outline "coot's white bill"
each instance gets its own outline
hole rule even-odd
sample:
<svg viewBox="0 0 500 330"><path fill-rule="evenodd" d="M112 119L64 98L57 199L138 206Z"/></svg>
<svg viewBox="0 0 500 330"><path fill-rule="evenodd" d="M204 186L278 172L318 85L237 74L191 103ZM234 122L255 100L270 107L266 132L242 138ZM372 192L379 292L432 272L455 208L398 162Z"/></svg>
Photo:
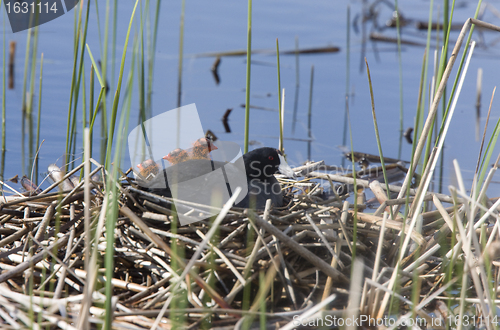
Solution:
<svg viewBox="0 0 500 330"><path fill-rule="evenodd" d="M290 178L295 178L295 174L291 167L288 164L282 155L278 154L280 160L280 164L278 168L279 172Z"/></svg>

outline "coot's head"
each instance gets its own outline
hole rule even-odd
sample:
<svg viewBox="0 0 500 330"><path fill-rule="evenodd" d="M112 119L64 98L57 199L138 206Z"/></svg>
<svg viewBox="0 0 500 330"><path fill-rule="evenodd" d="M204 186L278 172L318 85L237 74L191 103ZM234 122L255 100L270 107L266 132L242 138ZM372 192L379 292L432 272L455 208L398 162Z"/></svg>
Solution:
<svg viewBox="0 0 500 330"><path fill-rule="evenodd" d="M294 172L286 162L280 151L276 149L268 147L262 147L264 148L259 148L247 153L243 156L244 160L247 177L251 180L256 179L266 181L275 174L279 172L289 177L294 177Z"/></svg>

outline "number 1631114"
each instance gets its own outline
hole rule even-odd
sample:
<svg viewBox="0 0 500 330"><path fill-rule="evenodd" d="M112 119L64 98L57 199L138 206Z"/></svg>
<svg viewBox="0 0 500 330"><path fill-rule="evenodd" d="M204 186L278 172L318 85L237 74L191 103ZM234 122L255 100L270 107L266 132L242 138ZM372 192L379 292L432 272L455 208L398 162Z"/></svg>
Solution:
<svg viewBox="0 0 500 330"><path fill-rule="evenodd" d="M13 13L17 14L21 13L26 14L40 14L57 13L57 7L56 2L51 4L47 3L42 4L41 2L35 3L35 1L30 3L28 2L17 2L17 1L12 4L9 2L5 2L6 9L8 14Z"/></svg>

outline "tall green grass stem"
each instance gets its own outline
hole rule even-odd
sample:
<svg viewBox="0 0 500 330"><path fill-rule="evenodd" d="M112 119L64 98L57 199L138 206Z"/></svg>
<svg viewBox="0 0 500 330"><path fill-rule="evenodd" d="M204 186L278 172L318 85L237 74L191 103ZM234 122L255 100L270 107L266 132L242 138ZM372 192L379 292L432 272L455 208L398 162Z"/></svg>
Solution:
<svg viewBox="0 0 500 330"><path fill-rule="evenodd" d="M76 74L77 70L78 58L78 48L80 37L80 30L81 18L78 22L78 24L75 20L74 42L74 46L72 75L70 89L70 98L68 108L67 121L66 144L65 152L64 171L67 172L67 165L69 161L69 158L71 142L70 133L71 135L72 113L72 107L75 90ZM78 13L75 7L75 15Z"/></svg>
<svg viewBox="0 0 500 330"><path fill-rule="evenodd" d="M276 44L277 64L277 68L278 88L278 92L279 114L279 123L280 131L279 129L280 134L279 143L279 149L282 153L284 152L283 139L283 129L282 122L283 124L282 111L282 106L281 87L280 68L280 64L279 45L278 38L276 38Z"/></svg>
<svg viewBox="0 0 500 330"><path fill-rule="evenodd" d="M299 93L300 80L299 69L299 41L298 36L295 36L295 61L296 81L295 88L294 107L293 111L292 128L292 135L294 135L297 118L298 105Z"/></svg>
<svg viewBox="0 0 500 330"><path fill-rule="evenodd" d="M5 56L6 51L5 24L6 19L5 16L5 11L2 11L3 21L3 40L2 63L2 68L3 66L2 75L2 150L0 170L0 178L3 182L4 176L5 163L6 141L6 70L6 54ZM2 3L2 0L0 0L0 7Z"/></svg>
<svg viewBox="0 0 500 330"><path fill-rule="evenodd" d="M110 0L106 0L106 13L105 17L104 38L104 45L102 46L101 65L102 79L106 85L107 84L108 74L108 54L109 40L110 8ZM109 136L108 135L109 130L108 123L108 106L107 91L103 96L101 116L101 134L102 138L101 151L101 163L106 162L107 149ZM112 53L112 70L114 70L115 62L115 57ZM112 83L114 80L114 74L111 75ZM110 86L110 90L114 90L114 85ZM117 9L115 6L114 8L115 12ZM98 71L96 66L94 65L96 68L96 72ZM115 44L115 41L112 42Z"/></svg>
<svg viewBox="0 0 500 330"><path fill-rule="evenodd" d="M88 129L92 120L94 116L94 93L95 83L94 66L92 63L90 72L89 93L89 117L87 122L86 120L86 126ZM88 151L89 151L89 157L92 157L92 143L89 142ZM89 128L89 130L89 141L92 141L92 133Z"/></svg>
<svg viewBox="0 0 500 330"><path fill-rule="evenodd" d="M344 119L343 132L342 145L345 146L347 142L348 120L348 113L347 115L349 105L350 83L350 5L347 5L347 9L346 40L346 75L345 98L345 102ZM341 156L341 164L343 168L345 164L345 157Z"/></svg>
<svg viewBox="0 0 500 330"><path fill-rule="evenodd" d="M113 26L112 35L111 56L111 83L110 87L113 91L115 86L116 85L114 85L116 77L115 78L116 60L115 62L116 56L117 26L117 22L118 0L114 0L113 7Z"/></svg>
<svg viewBox="0 0 500 330"><path fill-rule="evenodd" d="M399 81L400 105L399 103L400 109L400 134L399 145L398 158L401 159L402 145L403 136L402 136L404 128L404 118L403 95L403 70L402 66L401 45L401 26L399 10L398 4L398 0L395 0L395 12L397 13L396 18L396 33L397 39L398 57Z"/></svg>
<svg viewBox="0 0 500 330"><path fill-rule="evenodd" d="M41 117L41 113L42 93L43 71L43 63L44 55L42 52L40 60L40 70L38 98L38 103L37 124L36 143L37 149L40 145L40 137ZM34 165L34 169L35 175L34 182L37 186L38 184L38 168L39 162L38 157L35 157Z"/></svg>
<svg viewBox="0 0 500 330"><path fill-rule="evenodd" d="M353 225L352 248L352 260L355 260L357 251L356 247L357 243L357 224L358 220L357 215L358 209L357 202L357 198L354 198L354 204ZM351 152L351 162L352 170L353 186L354 192L358 193L357 192L357 176L354 156L354 152ZM349 129L350 143L351 151L355 150L354 149L353 144L353 138L352 127L350 117L349 106L347 106L346 112Z"/></svg>
<svg viewBox="0 0 500 330"><path fill-rule="evenodd" d="M108 171L112 173L107 179L108 194L111 202L106 219L106 244L105 267L106 278L113 278L114 272L114 232L116 224L116 220L118 215L118 201L117 194L119 193L117 187L118 175L126 139L122 136L127 134L130 114L132 92L134 75L135 59L137 51L137 39L135 39L134 44L131 63L131 67L127 81L127 91L118 126L117 141L114 152L114 156L113 165L109 164ZM105 289L106 297L106 305L105 329L112 329L113 313L113 286L111 281L106 281ZM120 74L118 84L120 87L122 79L125 56L122 59ZM137 0L129 25L129 31L132 24L136 8L139 0ZM129 37L129 32L127 34L124 51L126 51ZM115 98L114 107L119 94L119 90L117 90L117 95Z"/></svg>
<svg viewBox="0 0 500 330"><path fill-rule="evenodd" d="M157 3L155 11L155 17L153 30L153 34L151 46L148 52L149 57L148 58L148 71L149 69L148 78L148 86L147 99L147 103L146 107L148 111L148 115L151 116L152 114L152 103L153 85L154 67L157 41L159 17L161 0L157 0Z"/></svg>
<svg viewBox="0 0 500 330"><path fill-rule="evenodd" d="M246 70L246 78L245 111L245 120L244 143L244 153L248 153L249 137L249 132L250 110L250 86L251 64L251 43L252 11L252 0L248 0L248 6L247 29L247 47Z"/></svg>
<svg viewBox="0 0 500 330"><path fill-rule="evenodd" d="M23 81L22 100L22 108L21 108L23 113L26 112L26 92L27 76L28 72L29 58L31 43L31 37L32 31L28 29L27 36L26 48L25 57L24 68Z"/></svg>
<svg viewBox="0 0 500 330"><path fill-rule="evenodd" d="M458 69L456 74L451 93L450 92L449 98L446 109L443 116L443 120L440 127L439 133L436 139L436 144L439 139L439 136L442 134L445 121L451 105L453 97L454 97L458 82L460 77L467 53L475 26L475 24L471 22L468 36L464 48ZM479 0L474 17L476 20L481 6L482 0Z"/></svg>
<svg viewBox="0 0 500 330"><path fill-rule="evenodd" d="M314 65L311 66L310 83L309 95L308 112L308 139L309 137L308 146L308 150L307 154L308 156L308 160L311 161L311 153L312 133L312 106L313 92L314 72Z"/></svg>
<svg viewBox="0 0 500 330"><path fill-rule="evenodd" d="M181 105L182 89L182 76L183 60L183 56L184 34L184 29L185 7L185 0L182 0L182 5L180 23L179 44L179 48L178 71L178 82L177 105L178 109Z"/></svg>
<svg viewBox="0 0 500 330"><path fill-rule="evenodd" d="M27 97L29 97L27 101L27 114L31 114L33 110L33 101L35 84L36 72L36 61L38 45L38 40L39 26L36 26L34 30L33 47L30 66L31 66L30 79L30 90Z"/></svg>
<svg viewBox="0 0 500 330"><path fill-rule="evenodd" d="M389 181L387 175L385 163L382 150L382 146L380 137L376 115L375 108L373 89L370 71L368 63L365 56L365 61L367 70L367 74L370 92L372 110L372 114L377 145L379 153L383 174L387 192L390 197ZM395 218L391 207L391 219L394 220Z"/></svg>
<svg viewBox="0 0 500 330"><path fill-rule="evenodd" d="M136 0L130 20L127 32L123 50L120 69L117 86L113 102L108 138L106 152L106 158L105 163L107 169L110 163L112 145L114 134L116 120L119 101L124 70L126 56L130 34L131 29L133 21L139 0Z"/></svg>
<svg viewBox="0 0 500 330"><path fill-rule="evenodd" d="M101 99L105 98L106 86L100 73L99 72L99 67L94 58L91 50L88 44L87 43L86 48L87 50L92 63L93 73L94 71L96 75L101 87L100 94L99 94L97 102L91 118L89 127L90 131L90 135L92 136L93 132L93 128L99 108L105 102L101 103ZM104 112L104 105L102 111Z"/></svg>
<svg viewBox="0 0 500 330"><path fill-rule="evenodd" d="M75 148L76 144L76 116L79 94L84 65L84 56L87 33L90 9L90 1L88 1L87 6L84 29L81 36L82 15L83 11L83 2L80 2L79 17L77 37L76 43L80 46L76 47L75 56L74 70L76 70L77 60L77 54L80 50L79 58L78 77L75 84L74 78L72 81L69 113L68 114L68 122L71 122L71 126L68 126L67 135L67 139L66 160L65 168L73 154L75 153L70 151L72 146ZM73 105L73 111L70 110Z"/></svg>

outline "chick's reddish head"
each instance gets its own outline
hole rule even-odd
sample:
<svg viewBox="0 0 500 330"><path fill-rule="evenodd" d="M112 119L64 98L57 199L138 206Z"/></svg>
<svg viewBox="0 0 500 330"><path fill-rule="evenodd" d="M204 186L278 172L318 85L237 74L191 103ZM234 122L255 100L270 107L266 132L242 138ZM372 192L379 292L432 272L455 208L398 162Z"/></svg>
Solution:
<svg viewBox="0 0 500 330"><path fill-rule="evenodd" d="M191 149L191 154L190 152L191 159L210 159L210 152L218 149L209 138L201 138L199 139L193 143L193 147Z"/></svg>
<svg viewBox="0 0 500 330"><path fill-rule="evenodd" d="M189 154L187 151L180 148L177 148L169 153L169 154L162 158L166 160L172 165L180 163L189 159Z"/></svg>
<svg viewBox="0 0 500 330"><path fill-rule="evenodd" d="M158 174L159 170L159 166L156 162L151 159L148 159L137 165L140 175L148 179L152 174L152 176L156 176Z"/></svg>

